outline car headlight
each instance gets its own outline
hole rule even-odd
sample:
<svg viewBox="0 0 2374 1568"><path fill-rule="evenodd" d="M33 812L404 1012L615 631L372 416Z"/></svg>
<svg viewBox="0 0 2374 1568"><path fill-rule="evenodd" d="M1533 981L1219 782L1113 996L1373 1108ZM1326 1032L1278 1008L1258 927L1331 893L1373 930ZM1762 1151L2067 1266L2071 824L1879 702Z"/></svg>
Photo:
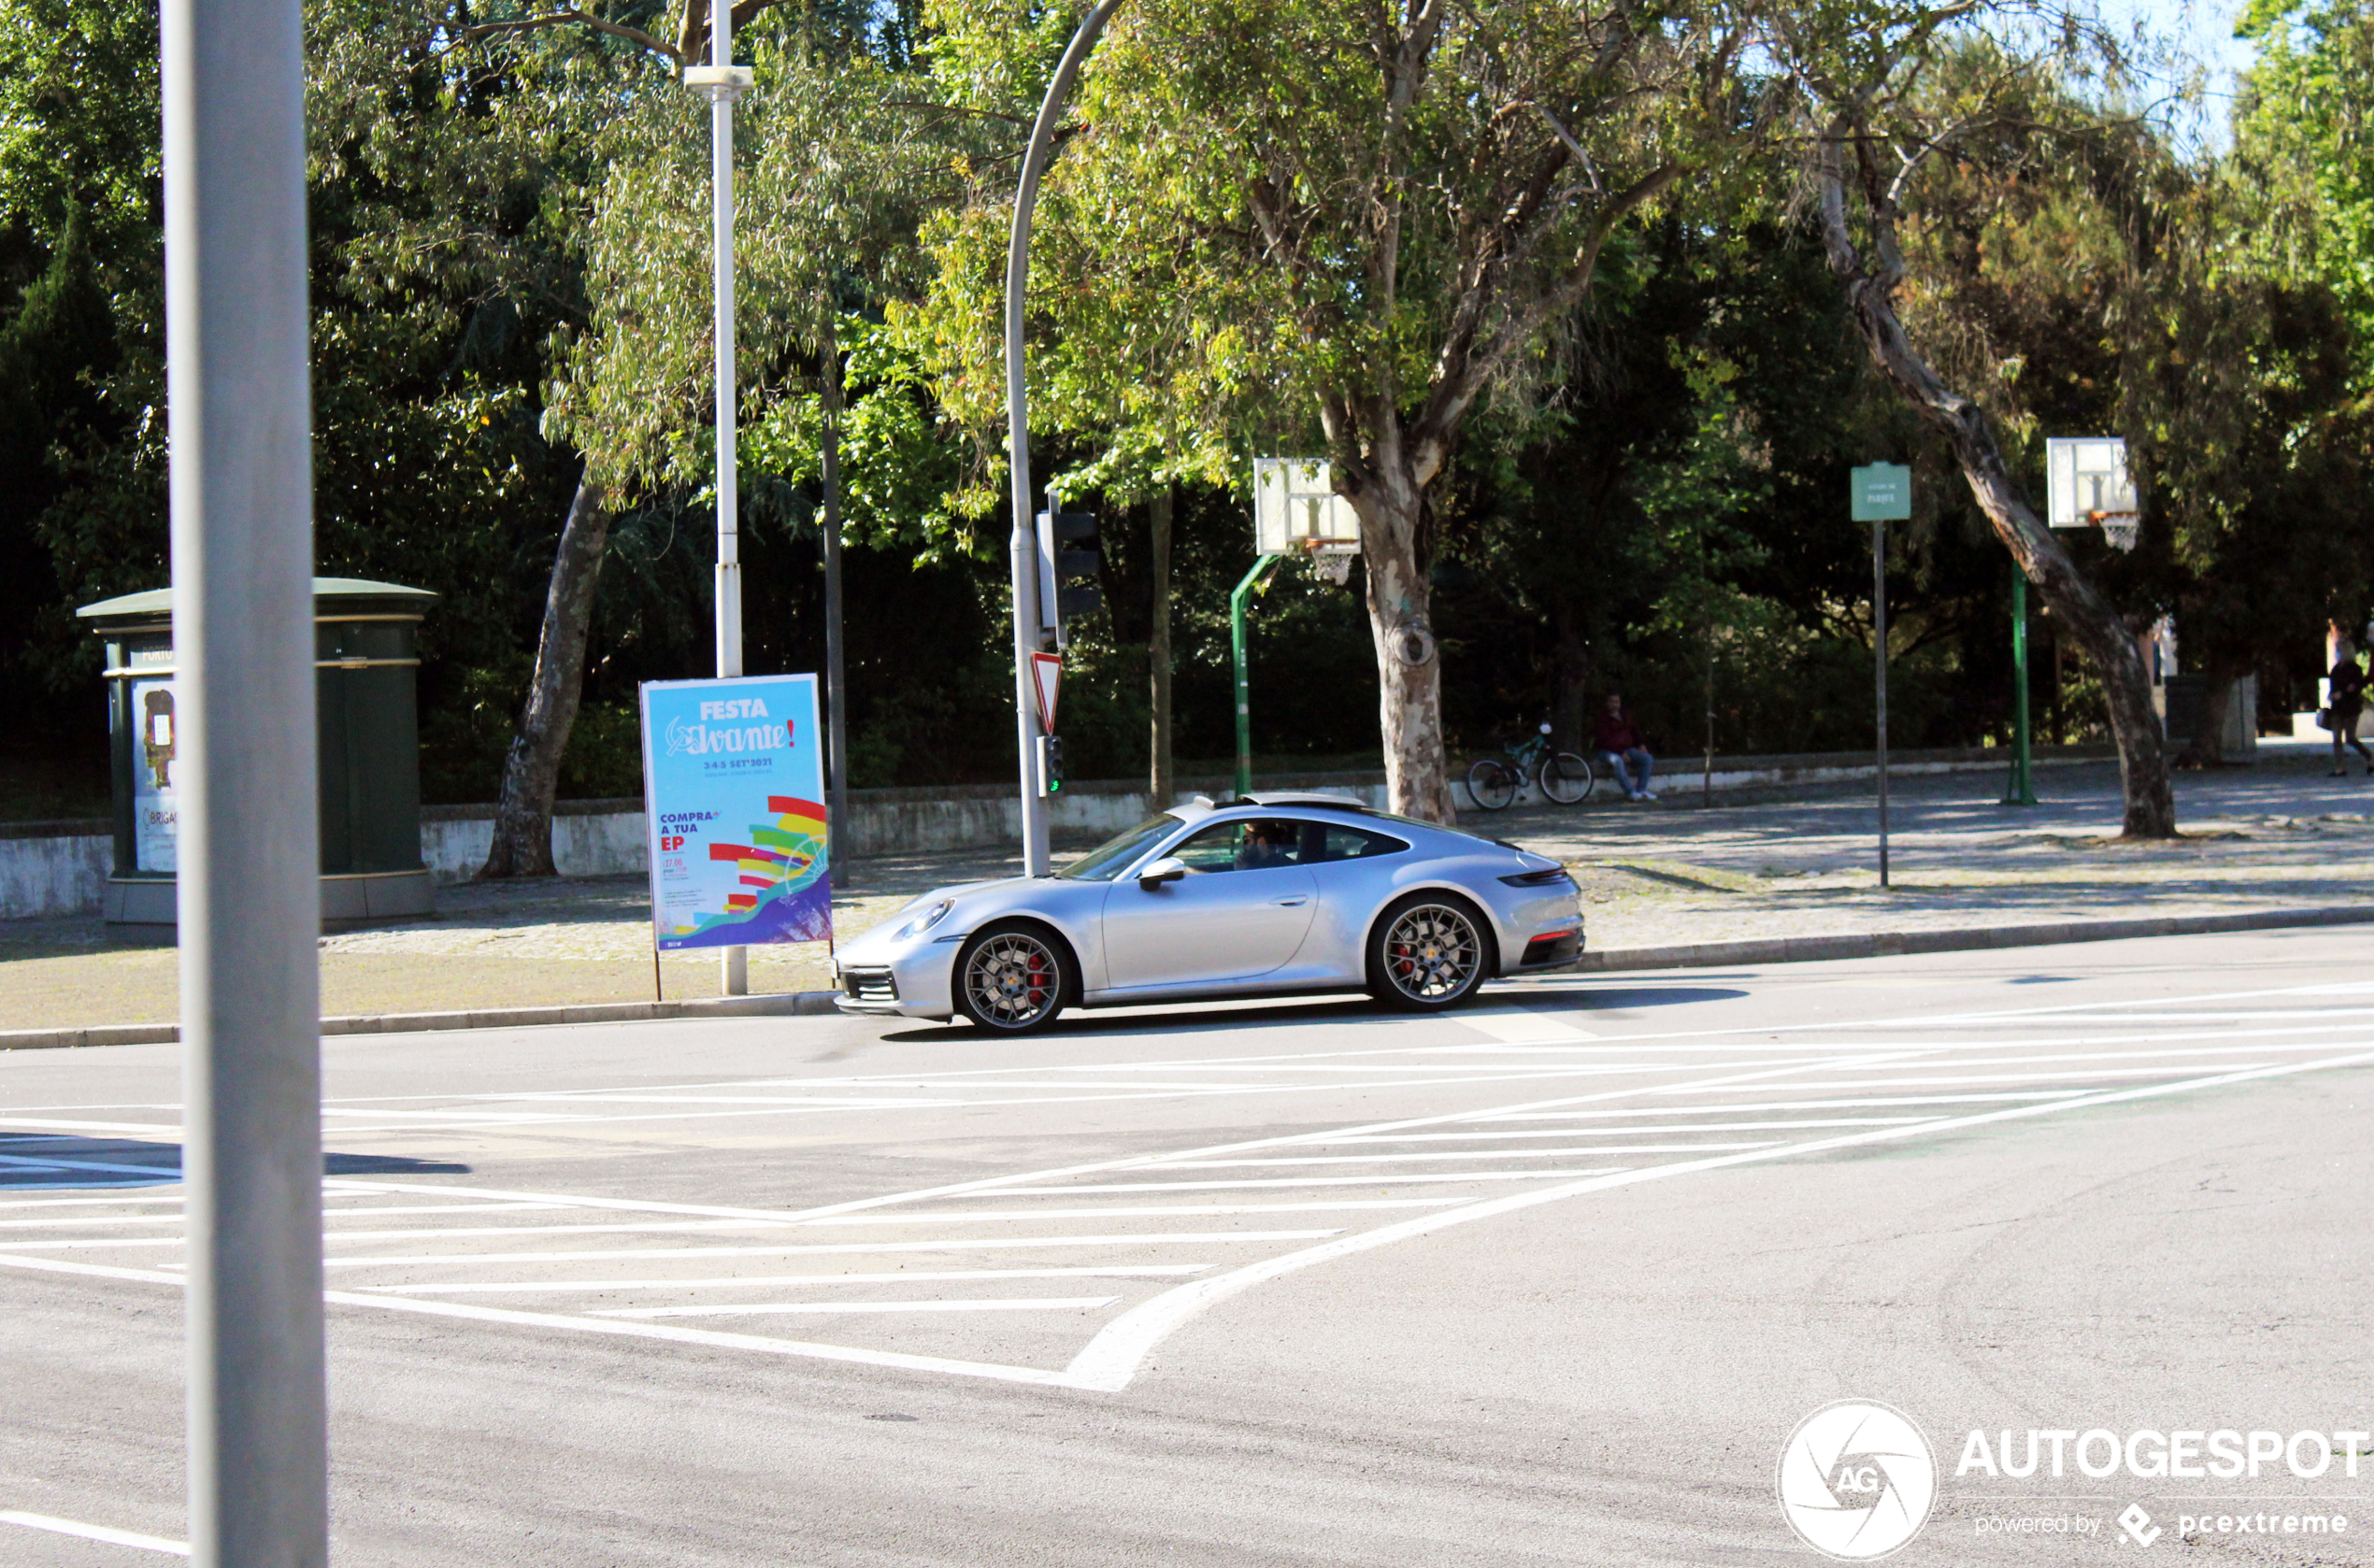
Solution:
<svg viewBox="0 0 2374 1568"><path fill-rule="evenodd" d="M894 934L898 937L904 938L919 934L932 928L944 919L952 908L952 900L942 899L918 913L903 924Z"/></svg>

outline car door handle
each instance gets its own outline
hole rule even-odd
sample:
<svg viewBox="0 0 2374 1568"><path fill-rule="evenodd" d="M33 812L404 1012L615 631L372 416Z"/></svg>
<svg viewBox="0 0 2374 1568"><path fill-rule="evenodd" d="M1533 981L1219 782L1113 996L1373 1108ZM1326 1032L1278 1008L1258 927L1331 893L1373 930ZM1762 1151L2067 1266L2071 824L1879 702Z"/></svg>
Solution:
<svg viewBox="0 0 2374 1568"><path fill-rule="evenodd" d="M1308 895L1297 895L1297 896L1283 898L1274 901L1279 906L1298 906L1308 902Z"/></svg>

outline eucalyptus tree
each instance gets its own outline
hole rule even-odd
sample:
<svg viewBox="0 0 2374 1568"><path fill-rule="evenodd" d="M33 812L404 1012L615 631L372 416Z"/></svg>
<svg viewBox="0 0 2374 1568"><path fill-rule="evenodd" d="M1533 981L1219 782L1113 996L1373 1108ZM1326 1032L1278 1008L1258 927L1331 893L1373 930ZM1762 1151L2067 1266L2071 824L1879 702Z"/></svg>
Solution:
<svg viewBox="0 0 2374 1568"><path fill-rule="evenodd" d="M1937 6L1878 4L1775 12L1772 48L1801 94L1808 172L1832 271L1877 368L1947 444L1981 511L2101 683L2121 765L2125 837L2164 839L2176 834L2173 796L2148 671L2132 628L2039 516L2007 457L1977 378L1985 356L1982 313L1956 309L1951 264L1956 254L1988 244L2017 243L2019 224L2040 214L2033 193L2083 179L2068 156L2104 119L2072 92L2091 68L2117 63L2083 23L2024 5L1963 0ZM1976 169L2003 205L1959 227L1924 206L1932 192ZM1921 303L1909 320L1898 302L1909 285ZM1952 353L1961 361L1961 384L1939 368ZM2018 374L2009 357L1994 358L1998 380ZM2061 233L2083 239L2082 218Z"/></svg>
<svg viewBox="0 0 2374 1568"><path fill-rule="evenodd" d="M1558 364L1561 335L1589 296L1602 250L1620 225L1667 200L1685 178L1731 159L1756 125L1738 71L1749 30L1720 0L1520 0L1494 6L1436 0L1353 7L1310 0L1152 0L1123 8L1081 80L1076 115L1047 178L1035 249L1050 269L1033 288L1033 375L1050 386L1049 416L1104 429L1147 427L1173 470L1200 466L1216 477L1250 446L1323 448L1361 521L1366 604L1380 680L1380 719L1393 807L1437 820L1452 816L1429 576L1437 543L1430 496L1481 401L1522 403ZM1010 163L984 164L971 210L935 233L943 270L929 321L908 322L941 353L945 401L986 429L1000 406L993 284L1011 184ZM951 105L1019 132L1070 19L1047 13L1018 28L1008 7L985 0L941 0L934 60Z"/></svg>

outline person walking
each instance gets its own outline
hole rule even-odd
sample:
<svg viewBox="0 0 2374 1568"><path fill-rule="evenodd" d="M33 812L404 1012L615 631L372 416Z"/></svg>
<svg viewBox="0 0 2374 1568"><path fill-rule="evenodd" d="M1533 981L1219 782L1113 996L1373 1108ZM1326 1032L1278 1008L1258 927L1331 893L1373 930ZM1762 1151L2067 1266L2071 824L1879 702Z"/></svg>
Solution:
<svg viewBox="0 0 2374 1568"><path fill-rule="evenodd" d="M1658 798L1650 786L1654 763L1644 736L1625 706L1621 691L1609 693L1604 709L1595 719L1595 746L1629 800L1653 800Z"/></svg>
<svg viewBox="0 0 2374 1568"><path fill-rule="evenodd" d="M2355 732L2364 709L2367 677L2357 663L2354 647L2345 639L2337 645L2336 661L2328 674L2328 724L2332 736L2333 763L2332 777L2346 777L2345 744L2353 748L2367 764L2367 777L2374 777L2374 755Z"/></svg>

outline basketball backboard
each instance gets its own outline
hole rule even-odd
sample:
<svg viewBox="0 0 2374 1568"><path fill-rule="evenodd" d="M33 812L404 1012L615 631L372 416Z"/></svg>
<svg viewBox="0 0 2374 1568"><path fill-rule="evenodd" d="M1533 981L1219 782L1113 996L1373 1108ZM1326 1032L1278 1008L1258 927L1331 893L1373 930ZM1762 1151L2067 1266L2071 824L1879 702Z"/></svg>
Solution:
<svg viewBox="0 0 2374 1568"><path fill-rule="evenodd" d="M2049 524L2055 528L2083 528L2100 525L2107 519L2130 520L2138 509L2136 493L2128 473L2124 440L2116 438L2051 438L2047 440Z"/></svg>
<svg viewBox="0 0 2374 1568"><path fill-rule="evenodd" d="M1254 492L1257 551L1265 556L1294 553L1354 554L1360 550L1359 517L1348 500L1333 492L1330 463L1324 460L1258 458L1254 459Z"/></svg>

